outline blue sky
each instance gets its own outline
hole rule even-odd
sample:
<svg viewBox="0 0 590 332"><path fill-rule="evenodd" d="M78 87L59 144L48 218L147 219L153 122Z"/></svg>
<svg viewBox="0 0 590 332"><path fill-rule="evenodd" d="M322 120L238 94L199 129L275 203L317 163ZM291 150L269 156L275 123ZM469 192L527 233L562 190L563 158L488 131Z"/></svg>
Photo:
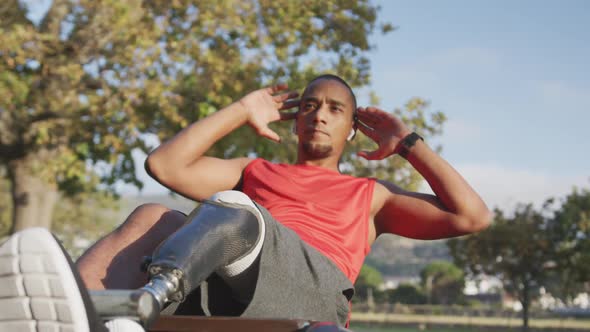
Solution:
<svg viewBox="0 0 590 332"><path fill-rule="evenodd" d="M369 55L372 62L372 88L380 96L382 109L391 110L402 105L415 95L431 101L431 109L444 112L449 119L444 128L444 134L433 142L443 144L443 157L459 170L483 197L490 207L497 206L509 210L518 202L540 203L550 196L562 197L575 186L590 188L590 157L588 145L590 141L590 76L590 2L584 1L377 1L382 7L379 18L392 23L399 29L384 36L374 36L371 41L377 48ZM160 186L141 173L146 185L144 193L164 192ZM360 90L359 102L364 105L369 98Z"/></svg>
<svg viewBox="0 0 590 332"><path fill-rule="evenodd" d="M441 110L449 118L441 138L435 141L443 145L443 156L463 174L482 195L489 205L508 209L518 202L540 202L550 196L562 196L574 186L590 188L590 132L587 127L590 123L590 1L379 1L381 19L392 22L399 29L384 36L376 36L372 41L378 48L371 54L373 88L381 98L381 107L390 110L403 104L414 95L430 100L432 110Z"/></svg>

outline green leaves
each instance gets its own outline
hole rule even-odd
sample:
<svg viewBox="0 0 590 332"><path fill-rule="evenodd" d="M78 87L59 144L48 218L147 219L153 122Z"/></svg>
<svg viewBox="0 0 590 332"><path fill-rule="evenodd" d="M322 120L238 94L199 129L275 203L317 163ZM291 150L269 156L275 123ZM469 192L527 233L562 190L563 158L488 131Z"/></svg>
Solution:
<svg viewBox="0 0 590 332"><path fill-rule="evenodd" d="M353 86L360 87L369 84L370 65L367 54L373 49L368 40L372 34L391 31L390 23L377 21L377 7L369 1L321 0L281 1L258 0L236 1L122 1L108 0L52 1L47 15L36 25L26 19L26 10L15 0L0 7L0 127L3 133L0 148L11 153L2 156L5 162L25 156L44 166L30 176L39 176L72 195L87 187L96 167L106 162L109 174L101 176L108 189L117 179L140 186L130 156L133 149L148 150L144 134L155 134L162 140L170 137L186 126L229 104L253 89L281 81L301 90L310 78L324 72L337 72ZM228 158L252 153L279 161L294 161L296 150L289 124L278 124L275 129L285 141L281 146L257 136L246 128L240 129L217 144L210 152L215 155ZM387 175L403 182L406 177L399 172L392 176L394 168L404 169L398 160L387 167ZM344 161L352 164L354 173L360 165L348 154ZM406 183L416 183L413 178Z"/></svg>
<svg viewBox="0 0 590 332"><path fill-rule="evenodd" d="M434 261L425 267L420 274L422 287L427 296L428 304L456 304L462 296L465 283L464 273L460 268L449 262L443 261Z"/></svg>
<svg viewBox="0 0 590 332"><path fill-rule="evenodd" d="M539 296L539 290L549 279L550 271L546 268L553 258L546 230L547 223L542 212L535 209L531 204L518 206L513 216L506 217L502 211L496 209L494 221L488 229L477 234L461 239L453 239L448 242L449 247L456 264L460 266L473 276L487 275L499 278L502 282L504 290L518 299L523 307L523 326L526 331L528 324L528 311L532 300Z"/></svg>
<svg viewBox="0 0 590 332"><path fill-rule="evenodd" d="M29 83L25 78L24 80L17 74L13 72L8 71L0 72L0 104L4 109L8 109L16 107L23 105L29 93Z"/></svg>
<svg viewBox="0 0 590 332"><path fill-rule="evenodd" d="M507 216L502 210L496 209L493 224L483 232L460 239L453 239L448 242L451 253L456 263L473 276L487 275L500 278L506 291L516 296L526 309L532 300L539 295L538 291L542 286L554 296L568 303L579 293L590 280L590 271L588 263L590 259L590 235L587 226L590 209L590 191L574 189L562 202L561 206L557 206L554 199L548 199L541 209L534 208L531 204L518 206L511 216Z"/></svg>
<svg viewBox="0 0 590 332"><path fill-rule="evenodd" d="M482 274L499 276L507 283L517 282L521 276L530 276L531 282L540 283L546 276L543 266L551 259L548 235L545 231L546 223L541 212L534 209L532 205L520 205L511 217L506 217L502 211L496 210L493 224L486 231L461 239L456 239L449 241L451 253L458 264L465 267L474 275Z"/></svg>
<svg viewBox="0 0 590 332"><path fill-rule="evenodd" d="M382 274L376 269L370 266L365 264L363 265L355 283L355 292L357 297L366 301L368 290L369 288L376 292L383 282Z"/></svg>
<svg viewBox="0 0 590 332"><path fill-rule="evenodd" d="M549 224L548 229L550 244L555 250L554 266L552 280L549 287L552 292L567 302L573 298L576 294L584 289L584 285L590 281L590 190L574 188L571 193L561 200L561 206L557 208Z"/></svg>

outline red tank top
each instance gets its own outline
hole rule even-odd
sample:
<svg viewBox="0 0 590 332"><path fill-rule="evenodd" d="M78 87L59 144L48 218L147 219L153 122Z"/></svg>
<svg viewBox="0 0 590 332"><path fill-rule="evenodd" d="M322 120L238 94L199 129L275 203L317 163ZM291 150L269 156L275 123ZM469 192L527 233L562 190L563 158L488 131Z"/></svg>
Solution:
<svg viewBox="0 0 590 332"><path fill-rule="evenodd" d="M262 159L255 159L244 169L243 190L249 197L266 208L276 220L297 233L301 239L322 253L334 262L348 278L354 284L365 258L369 251L368 236L371 200L375 183L374 179L352 177L322 167L305 165L275 164Z"/></svg>

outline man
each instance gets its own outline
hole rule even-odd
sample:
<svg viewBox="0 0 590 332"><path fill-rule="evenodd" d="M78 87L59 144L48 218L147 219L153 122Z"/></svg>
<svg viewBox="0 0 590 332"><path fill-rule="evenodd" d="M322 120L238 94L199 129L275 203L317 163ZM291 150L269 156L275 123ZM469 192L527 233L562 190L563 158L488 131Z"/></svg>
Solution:
<svg viewBox="0 0 590 332"><path fill-rule="evenodd" d="M194 200L205 202L189 218L190 225L199 225L198 231L191 230L196 238L193 258L202 269L194 269L195 283L206 280L213 286L208 295L211 307L204 310L213 314L234 314L248 317L304 318L345 323L348 313L348 304L353 292L352 286L370 246L379 235L390 233L417 239L440 239L477 232L487 227L491 215L481 198L451 166L428 147L418 135L410 131L398 118L375 107L357 107L355 95L345 81L334 75L323 75L310 82L300 99L284 85L254 91L231 105L187 127L148 156L146 167L151 176L170 189ZM95 244L77 263L82 278L89 289L120 288L137 288L145 284L146 274L136 268L143 256L150 255L161 242L172 236L154 253L154 257L173 246L176 238L188 239L186 226L175 233L185 222L187 216L159 205L149 204L137 208L120 227ZM338 164L347 141L353 138L358 129L378 144L376 151L357 153L361 157L377 161L400 153L427 180L435 195L408 192L386 181L351 177L339 173ZM214 143L245 123L254 128L257 134L278 142L281 138L267 126L270 122L293 120L298 141L298 158L294 165L274 164L264 160L247 158L221 159L203 155ZM200 293L193 302L188 291L198 293L194 284L181 296L189 298L175 311L179 313L204 312L197 305L207 294ZM234 210L247 210L250 217L234 217ZM296 113L282 112L296 106L300 107ZM221 290L225 287L231 299Z"/></svg>

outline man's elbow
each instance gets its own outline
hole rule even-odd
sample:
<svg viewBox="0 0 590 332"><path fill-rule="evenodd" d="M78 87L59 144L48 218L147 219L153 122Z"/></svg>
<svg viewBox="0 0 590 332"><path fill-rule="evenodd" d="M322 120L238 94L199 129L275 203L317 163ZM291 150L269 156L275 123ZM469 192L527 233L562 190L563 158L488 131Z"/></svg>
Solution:
<svg viewBox="0 0 590 332"><path fill-rule="evenodd" d="M160 183L164 183L166 171L165 172L164 166L153 154L149 154L144 163L144 167L148 175Z"/></svg>
<svg viewBox="0 0 590 332"><path fill-rule="evenodd" d="M493 216L492 212L488 208L484 208L477 212L473 214L469 219L469 225L467 229L468 233L476 233L484 230L488 228L492 222Z"/></svg>

